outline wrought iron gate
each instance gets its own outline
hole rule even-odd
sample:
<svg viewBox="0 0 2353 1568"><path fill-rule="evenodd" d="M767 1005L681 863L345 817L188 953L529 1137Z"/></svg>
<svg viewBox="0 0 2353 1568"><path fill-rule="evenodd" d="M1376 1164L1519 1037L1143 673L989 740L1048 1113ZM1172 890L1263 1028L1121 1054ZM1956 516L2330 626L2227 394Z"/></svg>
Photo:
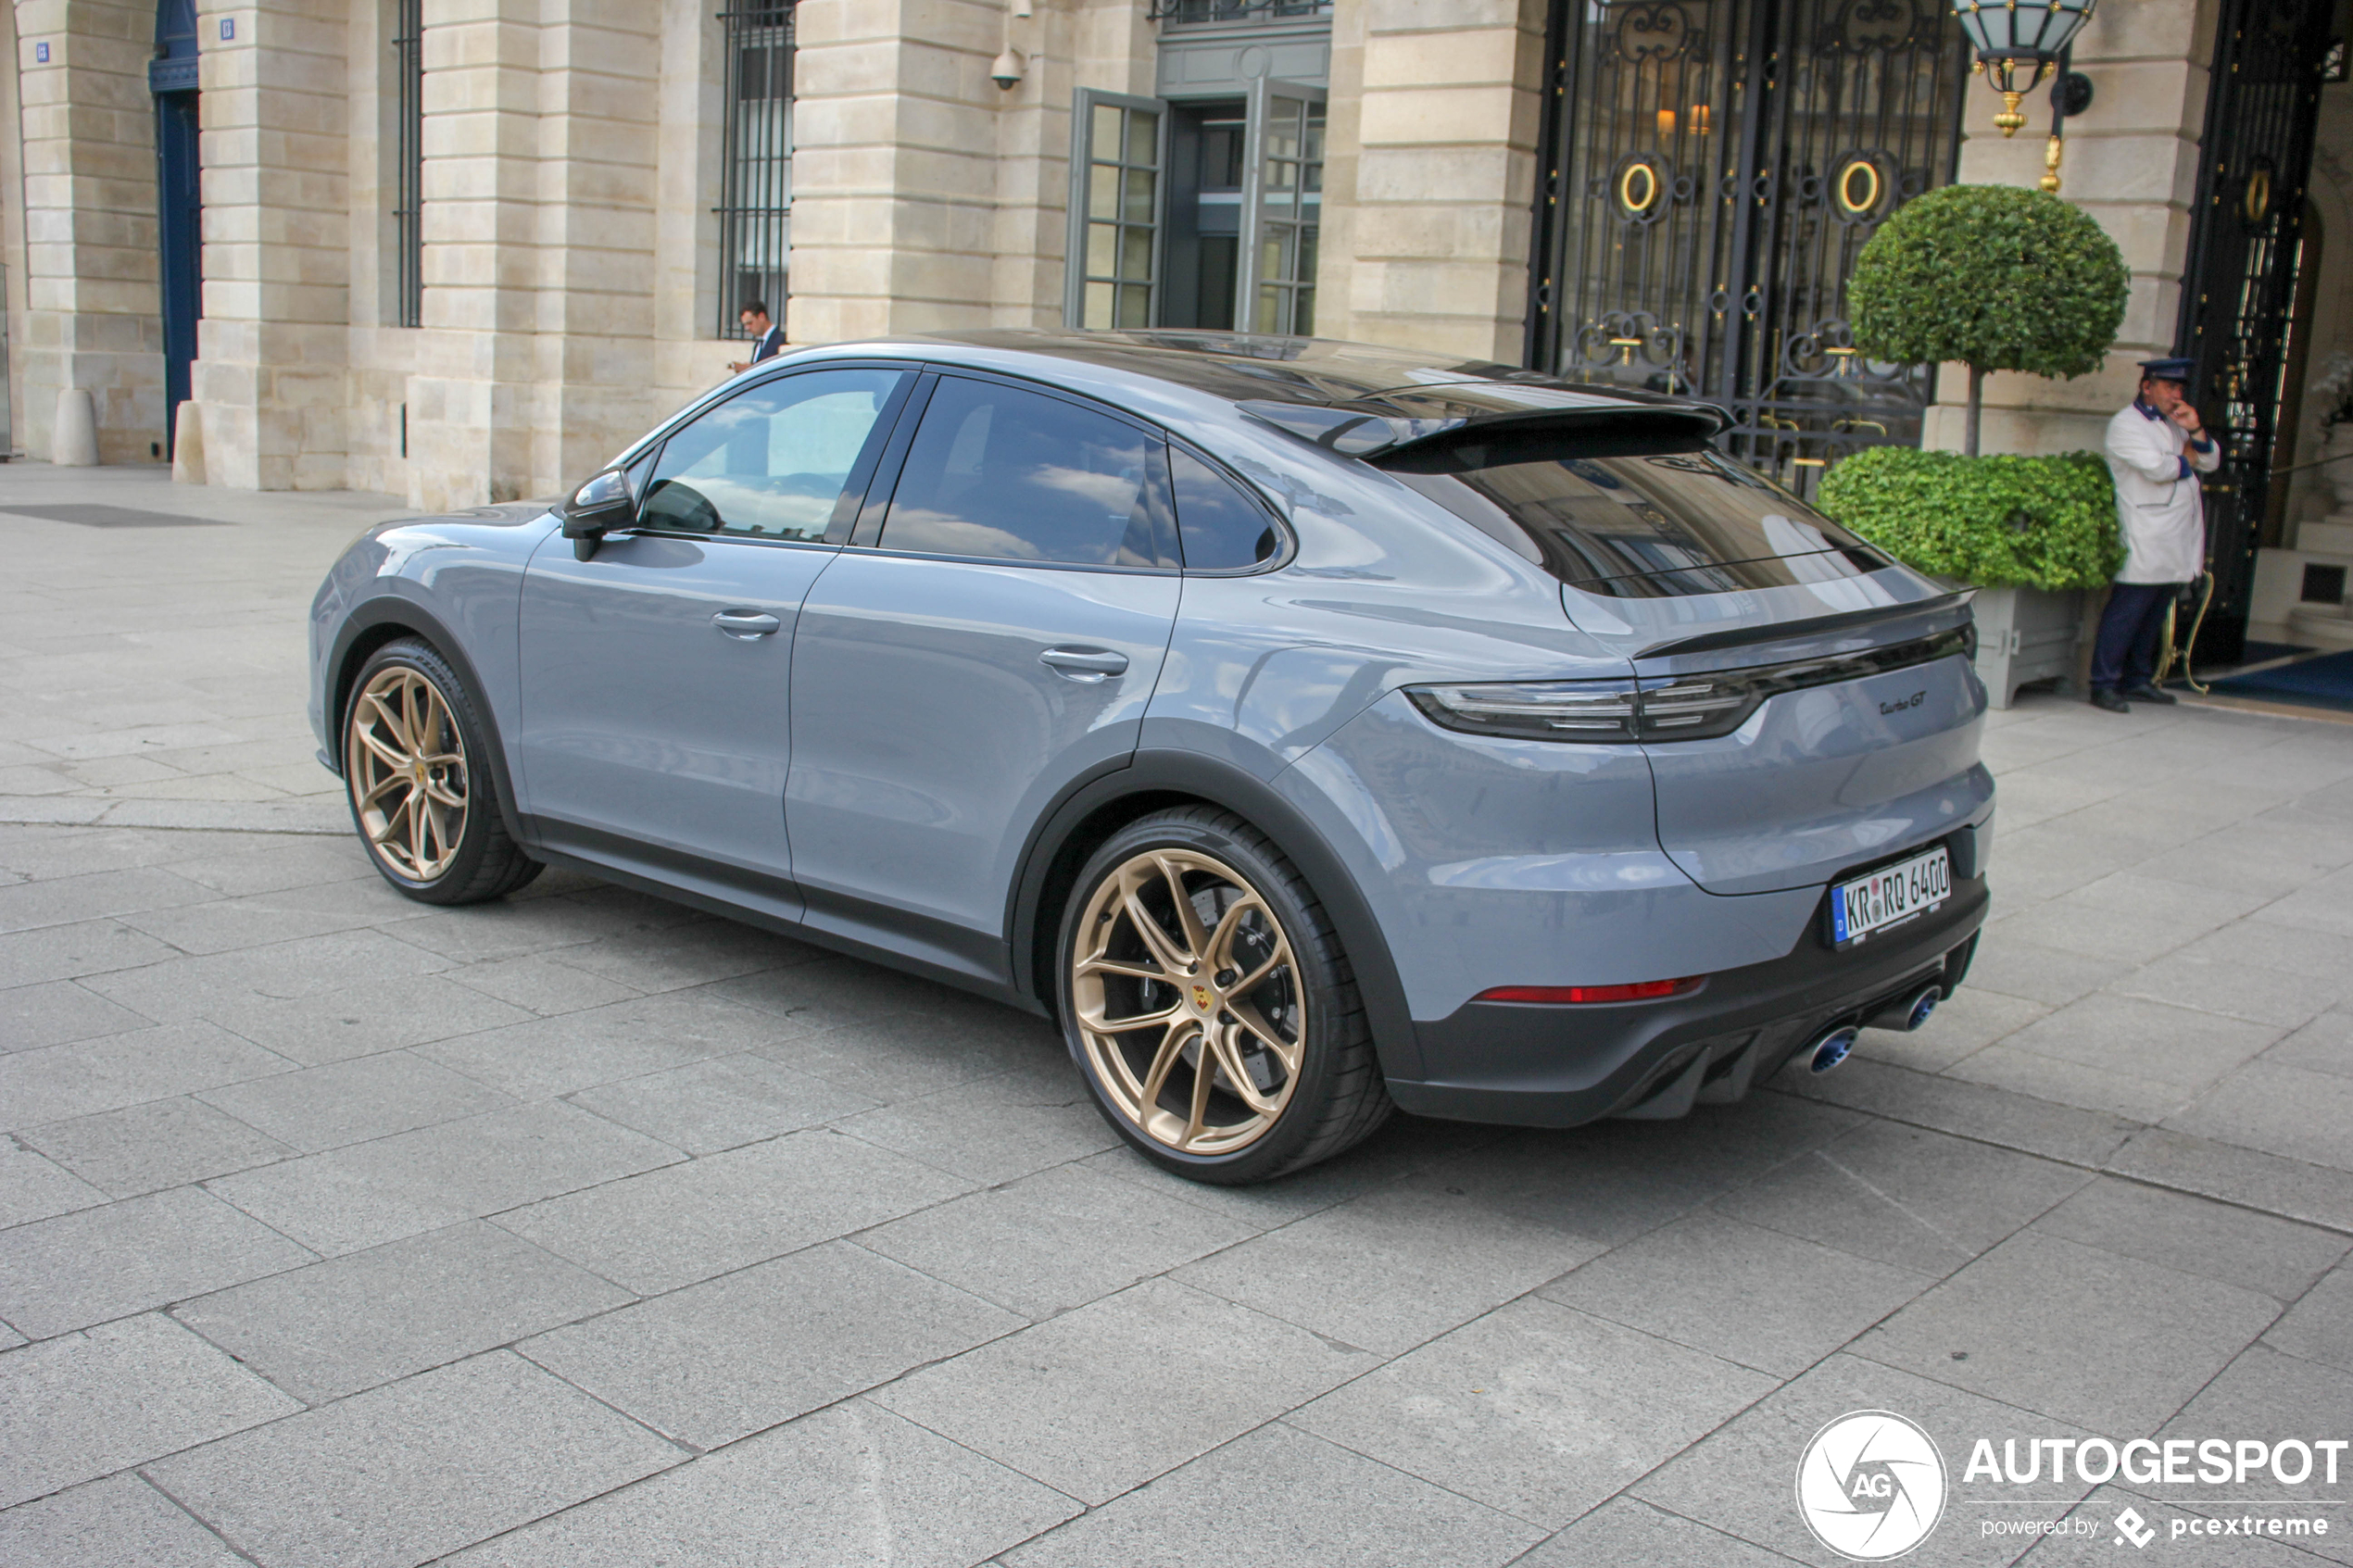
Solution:
<svg viewBox="0 0 2353 1568"><path fill-rule="evenodd" d="M2198 662L2235 662L2243 653L2256 554L2268 505L2290 349L2289 335L2301 256L2302 218L2334 8L2328 0L2226 0L2220 21L2201 151L2200 180L2182 303L2180 345L2198 365L2192 394L2226 441L2223 467L2205 484L2209 564L2216 579L2212 610L2195 651Z"/></svg>
<svg viewBox="0 0 2353 1568"><path fill-rule="evenodd" d="M1529 363L1568 375L1702 396L1733 412L1729 449L1803 487L1836 457L1868 445L1917 442L1932 387L1931 368L1870 362L1854 349L1845 320L1844 284L1862 245L1903 201L1952 180L1968 57L1947 0L1553 0L1549 89L1529 315Z"/></svg>

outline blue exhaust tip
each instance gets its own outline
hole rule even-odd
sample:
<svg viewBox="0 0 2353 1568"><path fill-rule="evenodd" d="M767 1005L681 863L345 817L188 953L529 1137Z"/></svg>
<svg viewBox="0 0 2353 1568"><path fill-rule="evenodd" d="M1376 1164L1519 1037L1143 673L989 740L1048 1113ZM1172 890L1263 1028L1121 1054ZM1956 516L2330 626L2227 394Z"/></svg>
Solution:
<svg viewBox="0 0 2353 1568"><path fill-rule="evenodd" d="M1908 1012L1904 1027L1907 1031L1918 1030L1930 1019L1942 998L1942 988L1931 986L1923 990L1915 999Z"/></svg>
<svg viewBox="0 0 2353 1568"><path fill-rule="evenodd" d="M1843 1026L1826 1033L1814 1044L1809 1063L1810 1071L1818 1074L1829 1072L1845 1060L1856 1041L1859 1032L1855 1026Z"/></svg>

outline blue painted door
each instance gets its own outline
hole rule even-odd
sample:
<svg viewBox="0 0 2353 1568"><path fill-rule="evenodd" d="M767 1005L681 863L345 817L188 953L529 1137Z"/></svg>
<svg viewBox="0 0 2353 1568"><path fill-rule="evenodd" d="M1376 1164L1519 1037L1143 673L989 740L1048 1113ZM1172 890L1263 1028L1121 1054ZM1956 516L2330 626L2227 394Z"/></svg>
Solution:
<svg viewBox="0 0 2353 1568"><path fill-rule="evenodd" d="M777 894L791 874L782 807L789 750L789 671L803 597L837 550L835 517L856 507L907 371L873 368L820 370L774 378L747 390L673 433L645 474L638 528L610 536L586 562L559 535L543 544L525 576L521 613L520 794L551 846L610 861L652 860L664 873Z"/></svg>
<svg viewBox="0 0 2353 1568"><path fill-rule="evenodd" d="M794 655L792 759L786 798L796 872L811 924L980 976L1000 977L1007 891L1027 829L1071 779L1131 754L1171 636L1180 589L1166 526L1164 449L1156 434L1089 406L975 378L945 376L924 411L875 548L848 549L820 578L802 610Z"/></svg>
<svg viewBox="0 0 2353 1568"><path fill-rule="evenodd" d="M164 437L168 454L174 435L177 408L191 395L191 368L197 352L197 323L201 316L201 217L196 22L193 0L162 0L157 12L155 57L148 68L157 119L160 309L164 343L166 394Z"/></svg>

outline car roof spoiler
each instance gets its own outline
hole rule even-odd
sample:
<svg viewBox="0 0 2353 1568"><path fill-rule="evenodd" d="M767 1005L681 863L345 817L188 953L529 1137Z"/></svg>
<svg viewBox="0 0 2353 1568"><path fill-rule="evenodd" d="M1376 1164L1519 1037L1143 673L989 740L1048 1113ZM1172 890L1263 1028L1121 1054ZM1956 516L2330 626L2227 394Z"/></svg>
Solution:
<svg viewBox="0 0 2353 1568"><path fill-rule="evenodd" d="M1412 471L1449 471L1508 461L1540 460L1547 456L1633 455L1699 449L1731 425L1730 416L1713 406L1679 400L1644 400L1558 388L1478 383L1417 386L1329 404L1250 400L1236 404L1242 412L1332 452Z"/></svg>

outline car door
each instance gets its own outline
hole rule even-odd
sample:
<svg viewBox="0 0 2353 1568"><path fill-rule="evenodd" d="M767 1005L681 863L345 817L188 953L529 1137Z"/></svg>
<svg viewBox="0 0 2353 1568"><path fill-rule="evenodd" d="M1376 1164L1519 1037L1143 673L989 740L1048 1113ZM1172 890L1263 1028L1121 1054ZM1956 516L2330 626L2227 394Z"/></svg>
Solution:
<svg viewBox="0 0 2353 1568"><path fill-rule="evenodd" d="M913 370L908 367L872 365L812 370L765 380L700 415L668 436L647 476L635 527L609 535L587 561L554 537L537 552L524 578L520 622L522 795L548 845L603 860L756 889L792 905L783 803L790 741L788 677L796 621L809 586L840 549Z"/></svg>
<svg viewBox="0 0 2353 1568"><path fill-rule="evenodd" d="M1131 754L1171 636L1180 586L1168 516L1164 448L1157 433L1099 407L1006 381L947 373L931 389L871 548L869 521L810 593L796 638L787 822L809 923L962 972L1001 978L1007 888L1028 828L1069 781Z"/></svg>

